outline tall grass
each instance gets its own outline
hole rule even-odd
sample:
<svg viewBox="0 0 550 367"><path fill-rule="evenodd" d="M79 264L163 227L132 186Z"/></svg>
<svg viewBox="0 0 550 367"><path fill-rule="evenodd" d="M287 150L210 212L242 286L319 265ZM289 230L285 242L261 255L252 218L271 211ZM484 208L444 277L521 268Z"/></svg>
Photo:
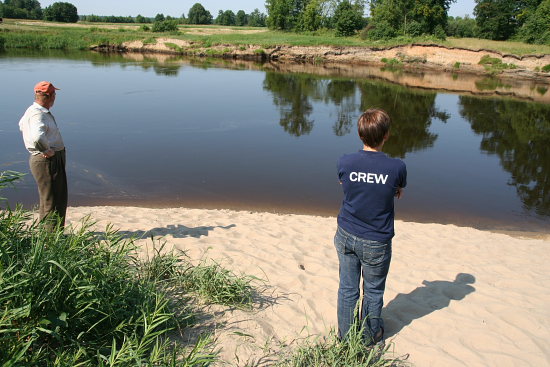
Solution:
<svg viewBox="0 0 550 367"><path fill-rule="evenodd" d="M41 27L25 28L27 27L4 27L0 29L0 36L3 40L5 49L15 49L20 48L41 49L80 50L89 49L90 45L107 44L120 44L124 42L144 38L136 32L127 32L121 33L114 30L109 30L109 32L100 32L83 28Z"/></svg>
<svg viewBox="0 0 550 367"><path fill-rule="evenodd" d="M217 358L210 340L207 336L200 338L193 347L169 338L173 333L180 333L193 322L193 314L190 310L190 296L196 291L185 277L192 276L193 281L201 278L195 274L205 273L209 279L220 277L224 284L213 281L206 292L197 292L208 301L247 307L252 301L250 283L219 267L202 270L173 253L162 253L162 247L145 260L136 256L136 247L133 241L125 239L109 227L102 238L89 231L90 222L84 222L80 230L57 228L50 232L37 222L33 222L31 214L20 209L13 210L0 210L0 365L4 367L17 366L190 366L207 366ZM13 181L19 176L14 173L0 173L0 189Z"/></svg>
<svg viewBox="0 0 550 367"><path fill-rule="evenodd" d="M346 337L343 341L339 340L335 332L331 331L328 337L314 340L307 339L299 345L284 352L276 365L278 367L401 367L408 366L404 358L389 358L389 346L384 347L378 345L366 346L363 339L363 330L359 326L360 322L356 321L352 326Z"/></svg>

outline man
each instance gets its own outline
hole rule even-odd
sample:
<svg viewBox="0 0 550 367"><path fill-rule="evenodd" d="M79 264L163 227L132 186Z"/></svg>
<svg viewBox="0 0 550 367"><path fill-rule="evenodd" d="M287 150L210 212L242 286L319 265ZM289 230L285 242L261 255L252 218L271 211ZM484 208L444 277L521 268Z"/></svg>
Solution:
<svg viewBox="0 0 550 367"><path fill-rule="evenodd" d="M360 292L359 286L363 274L363 299L361 305L360 317L364 340L367 345L383 344L384 327L381 315L386 279L389 269L394 231L394 197L400 198L406 183L407 172L405 164L401 160L391 158L382 153L382 147L389 137L390 119L385 111L377 109L369 109L358 119L358 132L363 144L363 149L358 152L342 156L338 162L338 176L344 192L344 198L338 218L338 226L334 241L339 260L339 284L337 310L339 338L344 340L356 318L355 311Z"/></svg>
<svg viewBox="0 0 550 367"><path fill-rule="evenodd" d="M33 176L37 184L40 199L39 212L40 221L45 221L46 227L53 229L57 223L64 228L68 197L67 182L65 167L66 160L64 143L54 117L50 111L55 102L57 89L49 82L43 81L36 84L34 88L35 101L26 111L20 121L19 126L22 133L25 146L30 154L29 164Z"/></svg>

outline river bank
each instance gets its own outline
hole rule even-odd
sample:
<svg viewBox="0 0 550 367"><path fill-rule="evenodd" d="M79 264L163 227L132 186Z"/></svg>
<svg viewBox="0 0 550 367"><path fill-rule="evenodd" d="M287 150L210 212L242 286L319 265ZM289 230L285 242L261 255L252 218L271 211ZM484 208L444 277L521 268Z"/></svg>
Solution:
<svg viewBox="0 0 550 367"><path fill-rule="evenodd" d="M139 40L125 42L120 45L103 45L91 46L92 50L104 52L129 52L152 53L245 60L252 60L317 65L325 64L332 68L336 65L369 66L386 67L395 70L403 69L417 71L445 72L451 74L466 74L478 76L495 76L508 79L535 81L539 83L550 84L550 72L544 72L550 64L550 54L521 56L483 49L476 50L432 44L412 44L377 48L373 47L339 46L290 46L282 45L263 48L256 45L242 45L222 44L205 47L203 43L173 38L159 38L146 42ZM438 86L434 89L446 89Z"/></svg>
<svg viewBox="0 0 550 367"><path fill-rule="evenodd" d="M381 81L416 89L440 91L459 94L492 97L497 96L544 103L550 103L549 87L547 78L520 78L515 74L489 75L484 73L458 72L453 70L447 72L432 68L418 68L390 67L376 63L371 64L365 63L360 64L337 62L297 62L290 60L268 60L262 61L229 57L191 56L185 56L180 54L146 51L132 52L127 49L125 52L117 52L117 57L128 62L153 62L173 68L183 67L187 65L196 66L217 66L225 68L270 71L281 73L304 74L313 75L324 78L368 79Z"/></svg>
<svg viewBox="0 0 550 367"><path fill-rule="evenodd" d="M7 50L20 48L41 50L50 49L77 50L90 49L105 52L137 52L244 60L307 64L349 65L353 67L361 65L384 67L400 70L443 72L454 75L464 74L530 81L550 85L550 45L532 45L519 42L495 41L467 38L451 38L444 40L423 37L382 41L363 40L358 37L337 37L332 33L306 34L283 32L259 28L185 25L172 34L143 31L139 25L79 22L74 24L9 19L5 19L0 28L0 46Z"/></svg>

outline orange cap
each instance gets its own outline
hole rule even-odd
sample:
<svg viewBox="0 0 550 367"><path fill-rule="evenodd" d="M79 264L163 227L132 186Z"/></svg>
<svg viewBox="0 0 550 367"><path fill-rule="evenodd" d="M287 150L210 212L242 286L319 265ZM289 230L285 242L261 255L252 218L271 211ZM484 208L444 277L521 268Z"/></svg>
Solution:
<svg viewBox="0 0 550 367"><path fill-rule="evenodd" d="M37 83L34 88L34 92L40 92L44 93L51 94L56 90L59 90L59 88L54 87L52 83L46 81L42 81L38 83Z"/></svg>

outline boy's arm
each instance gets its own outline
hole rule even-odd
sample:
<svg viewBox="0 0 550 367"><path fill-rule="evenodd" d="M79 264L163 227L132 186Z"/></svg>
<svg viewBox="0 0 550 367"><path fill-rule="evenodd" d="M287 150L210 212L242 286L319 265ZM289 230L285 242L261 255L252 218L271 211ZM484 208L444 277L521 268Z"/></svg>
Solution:
<svg viewBox="0 0 550 367"><path fill-rule="evenodd" d="M403 189L402 187L398 187L396 191L395 196L398 200L399 199L403 196Z"/></svg>

